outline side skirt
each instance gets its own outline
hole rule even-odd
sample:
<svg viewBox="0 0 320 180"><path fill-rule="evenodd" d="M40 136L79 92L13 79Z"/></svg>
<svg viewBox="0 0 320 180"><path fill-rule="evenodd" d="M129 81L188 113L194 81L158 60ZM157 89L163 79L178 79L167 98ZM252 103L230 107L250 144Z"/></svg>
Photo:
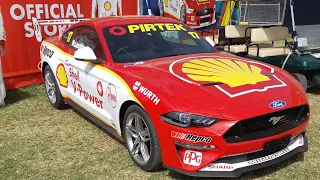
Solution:
<svg viewBox="0 0 320 180"><path fill-rule="evenodd" d="M107 125L103 122L98 119L88 112L79 106L71 100L66 100L67 103L73 108L80 113L93 122L97 125L99 126L108 132L115 137L121 141L123 141L122 137L118 134L116 130Z"/></svg>

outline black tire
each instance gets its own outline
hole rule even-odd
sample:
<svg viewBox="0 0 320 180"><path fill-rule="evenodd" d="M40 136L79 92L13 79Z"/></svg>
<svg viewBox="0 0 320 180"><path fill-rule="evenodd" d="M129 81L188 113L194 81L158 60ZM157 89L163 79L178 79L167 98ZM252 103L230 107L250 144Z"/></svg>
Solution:
<svg viewBox="0 0 320 180"><path fill-rule="evenodd" d="M67 108L68 106L65 102L62 96L58 85L55 77L54 74L51 69L49 65L48 65L44 68L43 75L45 86L47 97L51 105L55 108L59 110L62 110ZM55 101L52 101L49 97L48 91L48 87L46 83L46 75L49 74L50 74L52 78L52 82L54 87L55 87L56 95Z"/></svg>
<svg viewBox="0 0 320 180"><path fill-rule="evenodd" d="M123 138L129 154L131 158L138 167L143 170L148 172L155 171L161 168L162 166L162 158L161 151L157 135L155 129L151 120L147 114L140 106L136 105L131 105L127 110L124 117L123 122L123 126L122 130ZM138 114L144 120L145 124L146 125L150 135L150 146L151 150L149 150L150 152L149 160L144 164L139 163L133 156L129 146L128 141L130 141L127 137L128 134L131 134L127 132L127 124L129 120L128 118L130 114L130 116L133 114Z"/></svg>
<svg viewBox="0 0 320 180"><path fill-rule="evenodd" d="M302 74L296 73L292 73L292 74L300 83L303 87L306 92L308 87L308 82L306 76Z"/></svg>

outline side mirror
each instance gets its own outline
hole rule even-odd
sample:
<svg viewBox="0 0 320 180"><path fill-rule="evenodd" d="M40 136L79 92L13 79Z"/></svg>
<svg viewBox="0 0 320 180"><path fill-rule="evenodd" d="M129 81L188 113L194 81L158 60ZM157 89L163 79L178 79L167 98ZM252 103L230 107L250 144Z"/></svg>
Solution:
<svg viewBox="0 0 320 180"><path fill-rule="evenodd" d="M214 48L215 44L215 43L213 39L208 36L205 38Z"/></svg>
<svg viewBox="0 0 320 180"><path fill-rule="evenodd" d="M95 54L91 48L89 47L82 47L84 48L79 48L79 49L75 51L74 56L75 59L81 61L87 61L95 63L99 63L100 62L97 58Z"/></svg>

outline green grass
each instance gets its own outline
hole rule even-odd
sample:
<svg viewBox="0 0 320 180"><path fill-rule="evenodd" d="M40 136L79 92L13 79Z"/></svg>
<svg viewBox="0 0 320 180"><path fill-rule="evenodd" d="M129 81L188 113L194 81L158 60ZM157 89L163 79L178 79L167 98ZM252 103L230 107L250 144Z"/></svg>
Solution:
<svg viewBox="0 0 320 180"><path fill-rule="evenodd" d="M6 106L0 109L0 180L19 179L193 179L165 169L152 173L145 172L136 167L131 160L123 144L110 136L110 135L85 119L79 114L71 109L60 111L53 109L49 103L46 97L43 85L37 85L11 91L7 92ZM309 125L307 134L309 138L309 151L304 154L299 154L288 160L280 164L264 169L245 174L239 179L320 179L320 139L318 135L320 128L320 111L318 110L320 107L320 90L313 90L307 94L311 107L311 121Z"/></svg>

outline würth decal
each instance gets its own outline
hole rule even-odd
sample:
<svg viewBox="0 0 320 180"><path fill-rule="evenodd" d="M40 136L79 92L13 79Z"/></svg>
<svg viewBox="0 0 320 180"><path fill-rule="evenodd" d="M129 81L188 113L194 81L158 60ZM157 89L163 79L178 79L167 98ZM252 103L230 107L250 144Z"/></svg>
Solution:
<svg viewBox="0 0 320 180"><path fill-rule="evenodd" d="M133 87L134 92L135 91L139 90L137 91L139 92L148 98L156 105L158 105L159 101L160 103L160 98L150 90L147 88L143 86L142 86L141 82L137 81L136 81Z"/></svg>

